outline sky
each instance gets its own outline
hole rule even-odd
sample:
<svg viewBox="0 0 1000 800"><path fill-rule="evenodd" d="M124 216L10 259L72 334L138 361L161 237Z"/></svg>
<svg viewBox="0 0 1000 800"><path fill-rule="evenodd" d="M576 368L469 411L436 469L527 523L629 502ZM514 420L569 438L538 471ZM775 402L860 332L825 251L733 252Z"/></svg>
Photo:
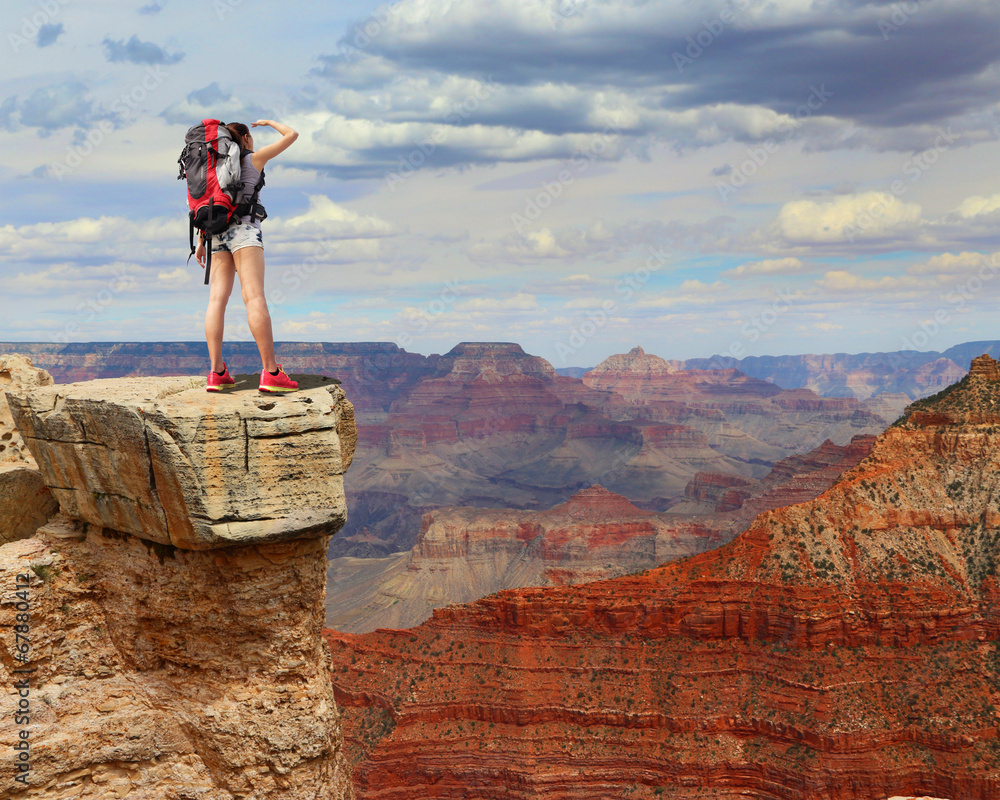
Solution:
<svg viewBox="0 0 1000 800"><path fill-rule="evenodd" d="M461 341L514 341L558 367L589 366L636 346L666 358L943 349L966 340L1000 339L996 310L1000 279L1000 4L986 0L416 0L272 4L254 0L160 0L148 3L33 0L5 13L0 31L0 279L4 301L0 341L194 341L202 339L207 291L201 269L188 255L186 191L176 168L186 129L206 117L232 121L278 120L299 131L299 140L267 166L264 233L268 300L278 341L393 341L412 352L443 353ZM238 289L227 312L227 339L250 341ZM256 147L278 139L273 129L257 128Z"/></svg>

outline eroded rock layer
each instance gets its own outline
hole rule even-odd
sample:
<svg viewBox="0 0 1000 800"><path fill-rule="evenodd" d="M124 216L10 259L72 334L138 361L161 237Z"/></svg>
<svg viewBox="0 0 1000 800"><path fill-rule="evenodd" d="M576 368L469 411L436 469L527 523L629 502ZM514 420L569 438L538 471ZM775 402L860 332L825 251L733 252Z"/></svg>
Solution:
<svg viewBox="0 0 1000 800"><path fill-rule="evenodd" d="M186 551L58 516L31 538L0 546L0 628L13 632L18 612L17 575L26 576L30 648L26 664L15 660L13 647L0 650L0 678L7 688L26 678L30 717L30 769L26 787L17 781L14 758L0 759L0 794L5 798L100 800L123 797L169 800L352 798L336 704L328 681L329 654L321 638L326 537L207 551ZM18 695L5 693L0 700L5 733L29 729L13 722Z"/></svg>
<svg viewBox="0 0 1000 800"><path fill-rule="evenodd" d="M1000 797L1000 622L997 574L1000 540L1000 386L988 361L957 385L911 408L908 419L880 436L868 456L814 501L761 514L746 531L726 546L639 574L572 587L509 590L468 605L438 609L426 624L408 631L385 630L359 636L326 632L334 653L333 680L355 756L354 771L359 797L378 798L729 798L849 800L911 794L977 800Z"/></svg>

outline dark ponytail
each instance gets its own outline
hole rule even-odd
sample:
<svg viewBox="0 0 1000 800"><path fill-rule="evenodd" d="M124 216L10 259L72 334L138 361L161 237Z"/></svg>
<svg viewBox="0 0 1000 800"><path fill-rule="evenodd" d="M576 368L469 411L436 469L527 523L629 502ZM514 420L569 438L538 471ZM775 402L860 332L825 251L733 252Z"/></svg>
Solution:
<svg viewBox="0 0 1000 800"><path fill-rule="evenodd" d="M225 126L233 136L235 141L240 145L241 151L241 162L247 153L252 152L243 147L243 139L249 134L249 130L248 126L242 123L235 122L229 123Z"/></svg>

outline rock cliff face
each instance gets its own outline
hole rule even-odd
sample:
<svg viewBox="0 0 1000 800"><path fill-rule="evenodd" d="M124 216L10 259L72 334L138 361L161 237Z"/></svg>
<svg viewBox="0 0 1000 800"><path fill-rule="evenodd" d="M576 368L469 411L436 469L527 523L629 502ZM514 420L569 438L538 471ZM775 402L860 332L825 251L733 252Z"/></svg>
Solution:
<svg viewBox="0 0 1000 800"><path fill-rule="evenodd" d="M1000 540L1000 382L992 378L995 362L984 360L960 384L912 407L907 419L879 436L869 455L815 500L765 513L729 545L638 574L574 587L509 590L468 605L438 609L428 623L406 632L380 631L360 636L327 632L335 655L332 675L349 737L359 755L354 768L359 797L458 798L736 797L840 800L910 794L981 800L1000 796L1000 628L997 544Z"/></svg>
<svg viewBox="0 0 1000 800"><path fill-rule="evenodd" d="M0 794L5 798L105 800L110 797L224 800L353 798L336 703L329 682L329 652L320 638L329 537L343 521L343 493L335 494L353 448L354 420L342 390L320 388L261 403L256 392L214 398L183 379L143 379L22 389L7 395L26 442L68 515L55 516L32 536L0 546L0 629L23 634L0 651L0 680L20 691L0 696L0 715L25 749L0 763ZM289 506L313 508L329 501L331 509L322 521L312 511L298 516ZM278 490L258 499L256 480L274 478ZM229 457L235 438L244 454L236 466Z"/></svg>

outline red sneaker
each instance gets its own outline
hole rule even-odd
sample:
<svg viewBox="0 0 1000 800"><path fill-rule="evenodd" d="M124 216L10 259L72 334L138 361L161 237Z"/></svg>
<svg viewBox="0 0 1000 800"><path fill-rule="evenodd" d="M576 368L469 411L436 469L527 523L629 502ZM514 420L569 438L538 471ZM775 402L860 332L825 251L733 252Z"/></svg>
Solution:
<svg viewBox="0 0 1000 800"><path fill-rule="evenodd" d="M222 375L218 375L215 371L210 371L207 381L206 391L211 392L220 392L236 383L229 373L226 365L224 361L224 370Z"/></svg>
<svg viewBox="0 0 1000 800"><path fill-rule="evenodd" d="M278 375L272 375L266 370L262 370L260 380L259 391L270 393L290 392L298 390L298 383L290 379L278 363Z"/></svg>

